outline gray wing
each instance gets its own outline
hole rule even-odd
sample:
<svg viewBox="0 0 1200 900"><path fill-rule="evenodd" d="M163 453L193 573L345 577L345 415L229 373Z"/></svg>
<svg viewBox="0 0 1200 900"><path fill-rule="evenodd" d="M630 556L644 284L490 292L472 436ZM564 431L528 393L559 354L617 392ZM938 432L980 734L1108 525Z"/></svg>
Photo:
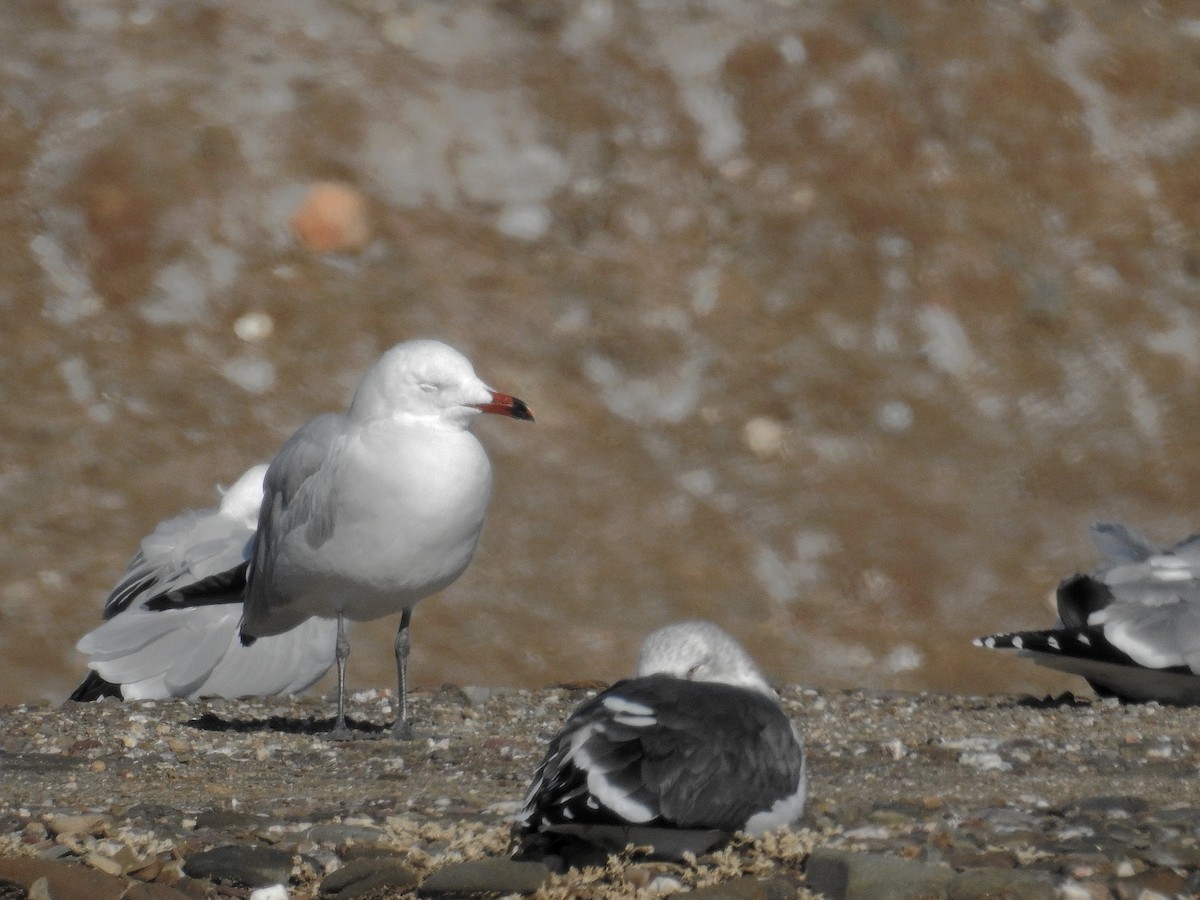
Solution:
<svg viewBox="0 0 1200 900"><path fill-rule="evenodd" d="M1130 563L1142 562L1161 552L1161 548L1151 542L1134 529L1119 523L1097 522L1091 525L1089 532L1094 546L1108 566Z"/></svg>
<svg viewBox="0 0 1200 900"><path fill-rule="evenodd" d="M1094 627L1100 627L1109 643L1127 655L1135 664L1153 669L1184 667L1200 675L1200 605L1196 596L1197 587L1194 582L1189 584L1186 594L1180 594L1160 602L1119 602L1111 604L1090 616L1089 623Z"/></svg>
<svg viewBox="0 0 1200 900"><path fill-rule="evenodd" d="M1169 549L1162 548L1150 542L1133 530L1115 523L1098 523L1092 526L1092 535L1097 547L1105 557L1105 562L1094 572L1094 577L1108 587L1112 595L1111 603L1156 606L1175 603L1181 600L1187 603L1200 603L1200 536L1190 536Z"/></svg>
<svg viewBox="0 0 1200 900"><path fill-rule="evenodd" d="M222 515L216 509L182 514L160 523L152 534L145 538L139 551L131 560L122 579L113 589L104 605L103 618L107 620L130 607L169 593L187 588L213 576L236 568L245 562L254 533L241 522ZM236 602L241 598L235 589L229 596L214 602Z"/></svg>
<svg viewBox="0 0 1200 900"><path fill-rule="evenodd" d="M1200 534L1192 534L1185 538L1170 549L1170 553L1192 567L1194 571L1200 572Z"/></svg>
<svg viewBox="0 0 1200 900"><path fill-rule="evenodd" d="M279 600L270 596L274 578L274 563L283 538L298 528L303 528L306 542L316 548L329 539L333 530L334 504L331 462L345 432L346 418L343 414L326 414L312 419L293 434L280 450L270 465L264 480L264 495L259 517L258 529L247 577L242 635L254 637L256 628L267 618L270 604Z"/></svg>

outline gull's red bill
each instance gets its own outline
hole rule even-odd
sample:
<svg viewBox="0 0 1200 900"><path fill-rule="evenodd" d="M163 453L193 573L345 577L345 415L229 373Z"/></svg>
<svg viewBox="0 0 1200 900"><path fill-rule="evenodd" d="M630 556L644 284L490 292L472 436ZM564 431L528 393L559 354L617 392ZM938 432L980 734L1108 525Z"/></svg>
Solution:
<svg viewBox="0 0 1200 900"><path fill-rule="evenodd" d="M524 401L509 395L493 391L491 403L479 404L479 408L485 413L489 413L507 416L516 419L531 421L535 421L533 413Z"/></svg>

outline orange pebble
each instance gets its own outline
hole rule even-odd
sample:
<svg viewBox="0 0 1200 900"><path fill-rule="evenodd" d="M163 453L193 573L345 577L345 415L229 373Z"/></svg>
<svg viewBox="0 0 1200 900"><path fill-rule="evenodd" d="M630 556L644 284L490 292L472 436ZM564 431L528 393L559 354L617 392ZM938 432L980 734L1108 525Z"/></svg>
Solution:
<svg viewBox="0 0 1200 900"><path fill-rule="evenodd" d="M353 187L341 183L326 182L313 185L302 203L290 220L291 229L298 242L306 249L315 253L353 252L363 249L371 239L371 232L366 197Z"/></svg>

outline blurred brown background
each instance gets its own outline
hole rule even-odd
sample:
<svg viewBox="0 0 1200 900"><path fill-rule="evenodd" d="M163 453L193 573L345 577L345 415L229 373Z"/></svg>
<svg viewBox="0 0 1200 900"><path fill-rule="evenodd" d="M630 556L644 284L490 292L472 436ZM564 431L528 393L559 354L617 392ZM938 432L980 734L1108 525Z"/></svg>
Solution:
<svg viewBox="0 0 1200 900"><path fill-rule="evenodd" d="M214 489L270 455L311 415L344 406L357 379L387 346L413 336L441 337L469 354L484 380L529 402L539 423L480 422L498 479L480 554L460 582L416 610L412 670L416 683L536 684L625 674L647 629L686 616L712 617L739 635L776 680L972 692L1079 689L1083 684L969 645L978 633L1050 623L1046 597L1059 578L1096 561L1084 529L1093 518L1119 518L1171 541L1200 526L1200 292L1200 16L1191 2L641 2L156 2L15 0L0 11L0 386L0 702L63 697L85 671L73 649L144 534L163 518L217 501ZM351 685L390 688L392 620L356 629ZM328 234L292 220L316 182L348 185L351 214Z"/></svg>

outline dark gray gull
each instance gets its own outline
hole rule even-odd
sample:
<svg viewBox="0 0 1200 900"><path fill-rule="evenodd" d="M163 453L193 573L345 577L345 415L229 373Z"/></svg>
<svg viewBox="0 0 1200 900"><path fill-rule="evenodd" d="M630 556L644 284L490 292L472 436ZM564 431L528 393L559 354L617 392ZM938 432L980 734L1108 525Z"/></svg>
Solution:
<svg viewBox="0 0 1200 900"><path fill-rule="evenodd" d="M105 696L141 699L256 696L300 692L318 680L333 664L336 621L313 618L287 633L244 647L239 640L238 626L242 613L241 581L223 582L217 576L246 562L256 527L267 465L258 465L245 472L223 495L218 508L187 512L161 523L142 542L120 582L112 590L103 609L104 622L79 640L76 648L87 657L91 672L69 699L86 702ZM155 599L206 581L212 605L157 609Z"/></svg>
<svg viewBox="0 0 1200 900"><path fill-rule="evenodd" d="M976 646L1013 650L1041 665L1084 677L1098 694L1134 701L1156 700L1184 704L1200 703L1200 535L1191 535L1169 549L1154 544L1132 529L1116 523L1096 523L1091 528L1091 537L1104 561L1092 575L1076 574L1061 581L1056 594L1059 619L1052 629L999 634L975 639Z"/></svg>
<svg viewBox="0 0 1200 900"><path fill-rule="evenodd" d="M482 412L533 421L525 402L492 389L479 379L465 356L438 340L412 340L393 347L363 376L346 413L320 415L301 427L284 445L268 469L254 548L248 571L241 634L244 643L287 632L313 617L336 617L337 715L332 737L350 737L345 718L345 663L350 649L344 620L366 621L398 613L402 614L394 645L398 677L394 736L411 737L407 707L407 663L411 614L416 602L448 586L463 573L475 552L490 498L492 475L488 457L469 427Z"/></svg>
<svg viewBox="0 0 1200 900"><path fill-rule="evenodd" d="M551 742L516 818L515 833L524 843L555 847L559 839L575 840L617 852L627 845L652 846L658 855L677 857L686 852L703 852L739 830L755 836L794 822L803 812L807 793L806 762L802 739L751 658L733 638L710 622L690 621L666 626L650 634L643 644L636 677L618 682L576 708Z"/></svg>

